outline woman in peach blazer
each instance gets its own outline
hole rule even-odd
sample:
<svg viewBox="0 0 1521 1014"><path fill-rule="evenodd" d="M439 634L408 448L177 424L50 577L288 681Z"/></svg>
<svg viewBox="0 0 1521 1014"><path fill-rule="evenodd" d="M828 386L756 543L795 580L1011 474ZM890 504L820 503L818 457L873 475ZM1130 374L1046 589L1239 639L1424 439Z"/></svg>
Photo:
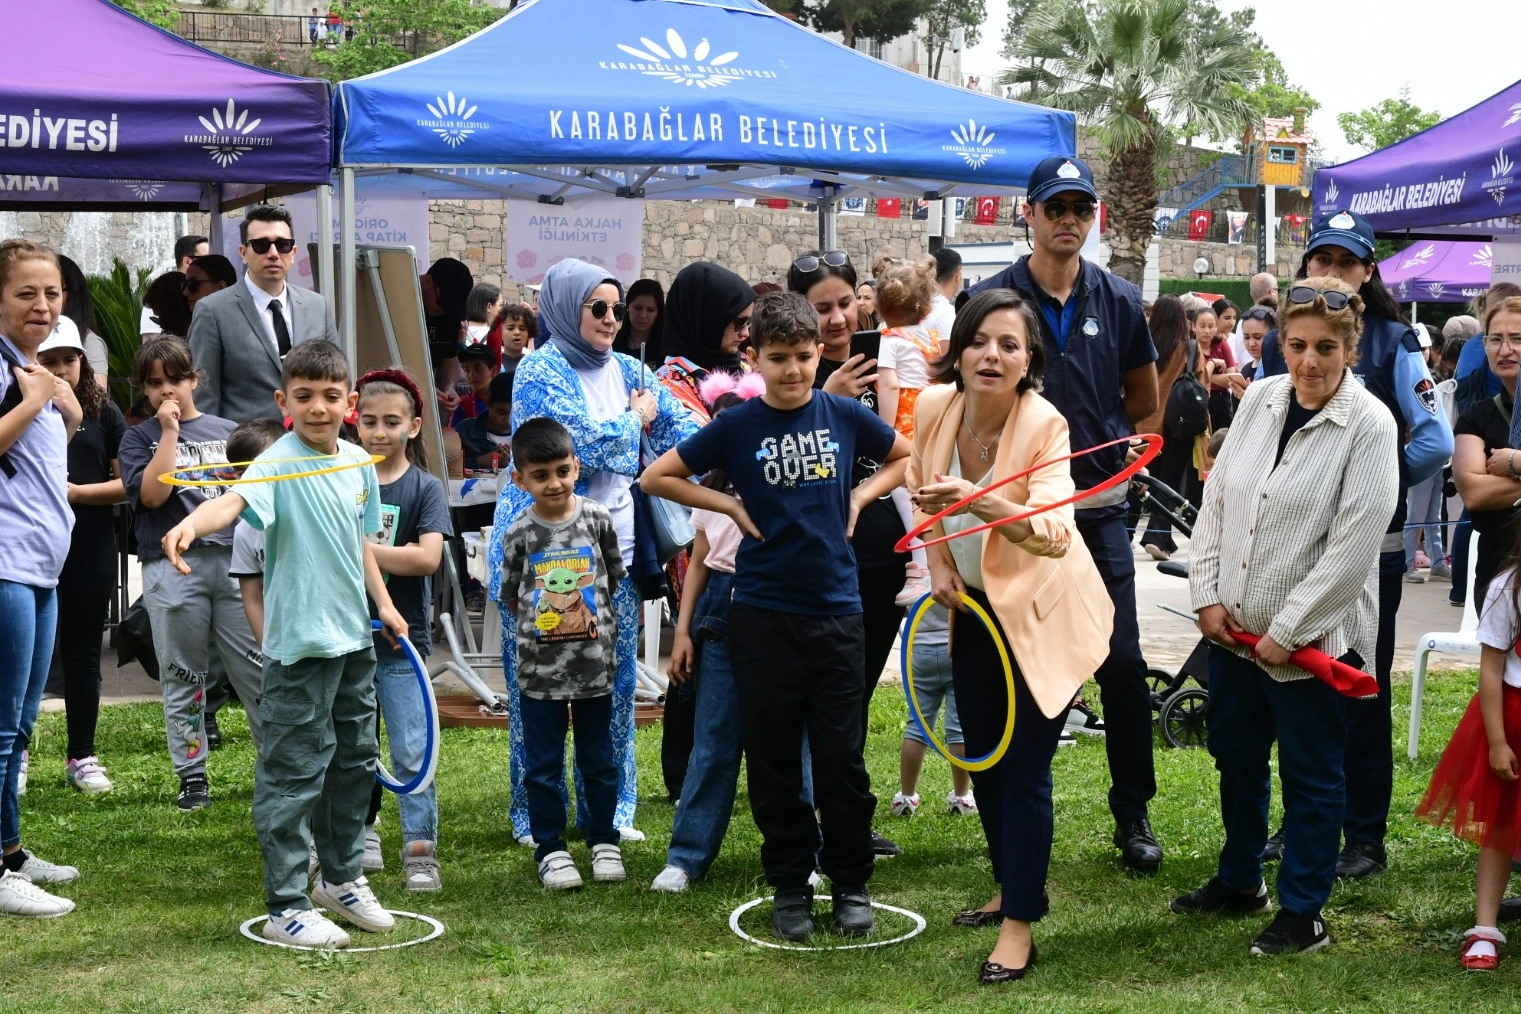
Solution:
<svg viewBox="0 0 1521 1014"><path fill-rule="evenodd" d="M996 643L959 598L963 592L990 612L1013 656L1016 722L1010 748L996 766L971 774L999 894L981 909L956 916L958 925L1002 924L999 939L980 975L983 983L1021 978L1035 957L1030 925L1043 915L1046 877L1053 835L1051 764L1071 699L1107 655L1114 610L1100 575L1075 527L1072 507L1066 506L927 549L934 597L950 609L953 683L968 756L984 756L1000 741L1010 704ZM999 288L976 296L959 311L947 354L936 367L938 384L923 391L915 410L915 438L907 482L921 520L1001 478L1070 453L1068 427L1062 415L1035 391L1045 361L1034 308L1011 290ZM1068 465L1063 461L980 498L930 531L932 535L950 534L1065 499L1075 492Z"/></svg>

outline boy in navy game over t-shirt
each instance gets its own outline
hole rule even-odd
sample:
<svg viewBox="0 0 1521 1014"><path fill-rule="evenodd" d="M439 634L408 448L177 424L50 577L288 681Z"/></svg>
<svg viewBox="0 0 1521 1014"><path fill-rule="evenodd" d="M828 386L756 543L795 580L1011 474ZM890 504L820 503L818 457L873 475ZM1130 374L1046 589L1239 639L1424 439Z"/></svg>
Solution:
<svg viewBox="0 0 1521 1014"><path fill-rule="evenodd" d="M761 855L768 882L776 889L772 928L782 938L800 941L813 933L811 875L815 858L832 883L836 931L854 935L869 933L874 923L866 884L874 867L869 825L875 805L863 759L864 637L854 555L849 540L859 508L902 484L911 445L859 402L812 389L821 349L817 314L801 295L776 292L757 299L751 316L751 361L765 379L766 393L720 415L646 470L640 482L646 493L731 516L745 534L737 558L728 636L739 702L752 812L764 839ZM802 739L806 729L812 753L815 797L824 831L802 798ZM721 466L727 471L739 499L686 481ZM860 455L884 462L879 473L851 490L851 464Z"/></svg>

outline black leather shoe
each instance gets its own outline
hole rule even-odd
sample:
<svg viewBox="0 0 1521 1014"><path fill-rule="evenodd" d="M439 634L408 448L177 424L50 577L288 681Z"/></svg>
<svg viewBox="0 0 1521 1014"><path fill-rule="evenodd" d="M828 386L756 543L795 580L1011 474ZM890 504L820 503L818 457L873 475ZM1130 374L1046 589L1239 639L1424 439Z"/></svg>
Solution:
<svg viewBox="0 0 1521 1014"><path fill-rule="evenodd" d="M1113 838L1114 845L1122 851L1122 863L1128 868L1138 873L1151 874L1158 870L1163 859L1163 850L1153 835L1149 820L1144 818L1139 820L1123 821L1117 825Z"/></svg>
<svg viewBox="0 0 1521 1014"><path fill-rule="evenodd" d="M1356 879L1370 876L1385 870L1387 863L1386 847L1377 843L1355 843L1347 846L1339 856L1335 872L1336 878Z"/></svg>
<svg viewBox="0 0 1521 1014"><path fill-rule="evenodd" d="M1037 954L1035 945L1032 940L1029 956L1025 965L1017 968L1011 968L989 961L983 963L979 977L979 982L984 985L1010 981L1015 981L1023 978L1036 961Z"/></svg>
<svg viewBox="0 0 1521 1014"><path fill-rule="evenodd" d="M1262 862L1282 862L1284 851L1284 841L1283 830L1281 826L1267 841L1262 856Z"/></svg>
<svg viewBox="0 0 1521 1014"><path fill-rule="evenodd" d="M812 916L813 887L806 887L780 890L775 894L772 927L774 935L790 941L805 941L815 933L815 927Z"/></svg>
<svg viewBox="0 0 1521 1014"><path fill-rule="evenodd" d="M208 751L219 750L223 744L223 739L218 727L215 712L206 712L203 727Z"/></svg>
<svg viewBox="0 0 1521 1014"><path fill-rule="evenodd" d="M835 932L850 936L865 936L874 929L874 915L868 891L864 888L847 889L837 888L832 891L832 902Z"/></svg>
<svg viewBox="0 0 1521 1014"><path fill-rule="evenodd" d="M1521 897L1514 897L1503 900L1499 906L1498 922L1505 923L1521 920Z"/></svg>
<svg viewBox="0 0 1521 1014"><path fill-rule="evenodd" d="M892 840L874 830L871 833L872 850L875 858L887 858L900 856L904 853L902 847Z"/></svg>
<svg viewBox="0 0 1521 1014"><path fill-rule="evenodd" d="M1000 911L987 911L978 909L959 912L952 918L952 924L956 926L975 928L991 925L1000 925L1005 918ZM1042 905L1042 917L1050 914L1050 900L1048 892L1043 892Z"/></svg>

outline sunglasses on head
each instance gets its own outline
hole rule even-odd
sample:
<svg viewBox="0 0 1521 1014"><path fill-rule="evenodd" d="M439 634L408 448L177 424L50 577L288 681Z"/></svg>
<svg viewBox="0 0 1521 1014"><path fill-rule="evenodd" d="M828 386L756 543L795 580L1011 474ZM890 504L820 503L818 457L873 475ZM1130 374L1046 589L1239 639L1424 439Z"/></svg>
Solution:
<svg viewBox="0 0 1521 1014"><path fill-rule="evenodd" d="M1096 204L1090 201L1069 202L1063 201L1048 201L1040 203L1044 215L1048 220L1053 222L1060 221L1070 210L1078 222L1088 222L1094 218L1097 208Z"/></svg>
<svg viewBox="0 0 1521 1014"><path fill-rule="evenodd" d="M247 245L254 253L261 256L267 254L272 245L281 255L290 253L295 248L295 241L291 238L282 237L273 239L269 238L259 238L248 240Z"/></svg>
<svg viewBox="0 0 1521 1014"><path fill-rule="evenodd" d="M1302 305L1311 304L1318 298L1322 299L1327 308L1334 311L1345 308L1349 303L1351 298L1349 294L1334 290L1322 290L1307 286L1294 286L1289 289L1288 298L1291 303Z"/></svg>
<svg viewBox="0 0 1521 1014"><path fill-rule="evenodd" d="M801 273L806 274L812 273L820 269L821 265L837 268L844 267L850 263L849 255L844 250L833 250L825 253L821 256L811 254L802 256L793 262L793 267Z"/></svg>
<svg viewBox="0 0 1521 1014"><path fill-rule="evenodd" d="M1276 324L1276 318L1273 312L1269 309L1265 307L1253 307L1245 312L1241 318L1243 322L1251 320L1262 321L1271 325Z"/></svg>
<svg viewBox="0 0 1521 1014"><path fill-rule="evenodd" d="M582 304L584 308L589 308L593 317L598 320L604 319L610 309L615 322L623 322L627 313L627 306L623 301L611 303L603 299L595 299Z"/></svg>

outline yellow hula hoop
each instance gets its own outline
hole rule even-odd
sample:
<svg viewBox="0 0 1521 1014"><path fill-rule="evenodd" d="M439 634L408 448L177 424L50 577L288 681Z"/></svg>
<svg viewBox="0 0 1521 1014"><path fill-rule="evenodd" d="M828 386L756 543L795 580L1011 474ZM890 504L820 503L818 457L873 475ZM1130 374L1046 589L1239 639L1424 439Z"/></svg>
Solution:
<svg viewBox="0 0 1521 1014"><path fill-rule="evenodd" d="M252 461L220 463L207 463L178 468L160 475L157 480L166 485L182 487L228 487L246 484L272 482L318 476L379 463L386 459L381 455L371 455L361 458L353 458L338 465L292 473L250 478L246 477L222 480L196 480L179 478L179 473L204 470L209 467L222 468L245 468L256 463ZM259 464L296 463L331 459L344 456L335 454L283 459L265 459Z"/></svg>
<svg viewBox="0 0 1521 1014"><path fill-rule="evenodd" d="M924 719L912 679L912 656L913 642L923 617L935 603L931 594L922 597L913 609L901 643L901 668L905 695L912 716L933 748L952 765L970 771L985 771L1000 762L1011 742L1015 723L1015 704L1016 696L1012 663L1007 645L990 615L967 594L961 593L961 600L985 627L997 647L1002 664L1007 687L1008 713L1001 740L992 751L980 758L963 758L951 753Z"/></svg>

